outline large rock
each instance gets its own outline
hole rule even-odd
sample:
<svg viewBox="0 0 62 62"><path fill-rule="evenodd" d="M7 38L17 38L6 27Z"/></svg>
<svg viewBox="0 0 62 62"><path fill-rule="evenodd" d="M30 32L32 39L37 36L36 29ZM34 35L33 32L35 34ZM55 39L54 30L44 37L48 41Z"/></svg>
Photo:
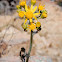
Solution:
<svg viewBox="0 0 62 62"><path fill-rule="evenodd" d="M53 5L50 3L46 3L45 1L45 5L44 3L46 9L48 12L48 17L45 19L39 19L39 20L41 23L42 30L37 34L35 34L33 40L34 38L33 43L33 48L32 52L33 54L32 55L36 54L34 55L39 55L43 56L41 55L45 56L46 55L52 57L52 58L54 61L55 62L61 61L62 53L62 16L61 7L58 7L60 6L53 4ZM19 27L21 30L19 31L16 29L12 27L10 27L7 31L5 36L4 41L8 43L8 47L7 52L9 54L3 55L3 57L6 56L15 55L13 56L18 56L19 52L20 52L20 48L23 46L27 48L28 50L29 46L28 47L29 43L30 35L28 33L24 32L23 32L22 28L20 28L21 26L22 21L21 20L17 20L14 24L15 24L15 26ZM5 17L1 16L0 17L0 26L2 26L6 24L8 21L9 23L9 21L14 15L12 17L10 16L6 16L6 20ZM0 32L0 38L3 34L4 36L4 34L6 30L4 28L4 30ZM37 1L37 6L39 4ZM13 32L13 37L12 35Z"/></svg>

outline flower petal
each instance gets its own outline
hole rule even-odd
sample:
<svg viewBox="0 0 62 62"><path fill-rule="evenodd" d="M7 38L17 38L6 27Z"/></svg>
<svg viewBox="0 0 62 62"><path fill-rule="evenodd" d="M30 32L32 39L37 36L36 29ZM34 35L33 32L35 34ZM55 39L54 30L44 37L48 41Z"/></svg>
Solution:
<svg viewBox="0 0 62 62"><path fill-rule="evenodd" d="M32 10L33 14L36 10L37 8L37 6Z"/></svg>
<svg viewBox="0 0 62 62"><path fill-rule="evenodd" d="M33 9L33 5L31 5L31 12Z"/></svg>
<svg viewBox="0 0 62 62"><path fill-rule="evenodd" d="M28 8L26 4L25 3L25 7L26 13L28 10Z"/></svg>
<svg viewBox="0 0 62 62"><path fill-rule="evenodd" d="M32 17L36 20L38 19L34 16Z"/></svg>
<svg viewBox="0 0 62 62"><path fill-rule="evenodd" d="M35 16L41 14L39 13L34 13L33 15Z"/></svg>
<svg viewBox="0 0 62 62"><path fill-rule="evenodd" d="M40 9L39 12L40 14Z"/></svg>
<svg viewBox="0 0 62 62"><path fill-rule="evenodd" d="M26 18L24 24L28 21L27 20Z"/></svg>
<svg viewBox="0 0 62 62"><path fill-rule="evenodd" d="M32 22L32 19L30 19L30 22Z"/></svg>

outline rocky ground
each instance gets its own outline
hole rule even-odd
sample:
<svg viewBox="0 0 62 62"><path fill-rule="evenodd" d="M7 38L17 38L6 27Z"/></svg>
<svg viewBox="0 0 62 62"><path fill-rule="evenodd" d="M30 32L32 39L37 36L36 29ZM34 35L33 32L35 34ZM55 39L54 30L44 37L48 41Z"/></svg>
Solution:
<svg viewBox="0 0 62 62"><path fill-rule="evenodd" d="M48 12L48 17L45 19L39 19L39 22L40 20L42 26L42 30L37 34L34 35L33 44L32 53L31 51L31 56L35 56L33 55L37 56L41 55L39 56L49 56L53 61L54 62L62 62L62 8L57 5L53 3L42 2L45 4L45 7ZM30 33L24 32L22 28L21 29L21 24L23 20L22 21L19 19L17 19L14 23L12 22L13 18L17 16L17 13L15 12L16 13L10 16L11 15L3 15L1 16L0 14L0 40L1 40L4 42L0 43L0 53L2 53L2 59L0 61L5 58L7 59L8 57L12 59L15 58L16 58L16 62L21 59L19 59L19 54L21 47L25 47L26 49L26 51L28 51L29 45ZM2 26L5 25L9 22L10 22L9 25L5 26L7 27ZM13 24L15 26L10 26ZM39 1L38 3L35 5L38 5ZM3 36L3 40L2 39ZM14 62L13 60L12 62Z"/></svg>

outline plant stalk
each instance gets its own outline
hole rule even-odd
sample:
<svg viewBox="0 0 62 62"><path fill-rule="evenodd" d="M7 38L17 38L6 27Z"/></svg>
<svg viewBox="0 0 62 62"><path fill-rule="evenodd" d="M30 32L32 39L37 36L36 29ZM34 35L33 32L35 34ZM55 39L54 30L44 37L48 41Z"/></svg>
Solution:
<svg viewBox="0 0 62 62"><path fill-rule="evenodd" d="M32 46L33 37L33 33L31 29L31 34L30 41L30 45L28 53L28 56L26 62L30 61L29 60L29 57L31 52Z"/></svg>

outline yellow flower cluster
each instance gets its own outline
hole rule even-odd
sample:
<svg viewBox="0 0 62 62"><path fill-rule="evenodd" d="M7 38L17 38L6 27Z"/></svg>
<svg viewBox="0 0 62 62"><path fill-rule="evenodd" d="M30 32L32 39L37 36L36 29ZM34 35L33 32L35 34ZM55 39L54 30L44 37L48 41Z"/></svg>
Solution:
<svg viewBox="0 0 62 62"><path fill-rule="evenodd" d="M41 24L42 23L38 22L38 18L46 18L47 16L47 12L44 7L44 5L43 7L40 3L38 7L36 5L33 9L33 5L35 5L36 1L37 0L31 0L31 7L26 4L26 0L20 0L19 5L16 6L18 10L18 13L19 17L24 19L25 20L23 24L22 23L22 27L24 30L25 31L29 30L27 29L34 31L35 30L40 31L41 29ZM21 9L24 8L24 10ZM33 21L36 20L36 22Z"/></svg>
<svg viewBox="0 0 62 62"><path fill-rule="evenodd" d="M36 28L37 29L39 30L39 26L41 29L41 23L39 22L33 23L33 22L27 25L28 24L22 24L22 28L27 31L29 28L30 32L32 30L33 32Z"/></svg>
<svg viewBox="0 0 62 62"><path fill-rule="evenodd" d="M18 8L17 12L19 13L20 12L22 7L25 7L26 1L27 0L20 0L19 5L16 6L17 10Z"/></svg>
<svg viewBox="0 0 62 62"><path fill-rule="evenodd" d="M47 16L47 11L45 9L45 4L43 7L40 3L38 8L39 12L40 14L41 12L41 18L46 18Z"/></svg>

